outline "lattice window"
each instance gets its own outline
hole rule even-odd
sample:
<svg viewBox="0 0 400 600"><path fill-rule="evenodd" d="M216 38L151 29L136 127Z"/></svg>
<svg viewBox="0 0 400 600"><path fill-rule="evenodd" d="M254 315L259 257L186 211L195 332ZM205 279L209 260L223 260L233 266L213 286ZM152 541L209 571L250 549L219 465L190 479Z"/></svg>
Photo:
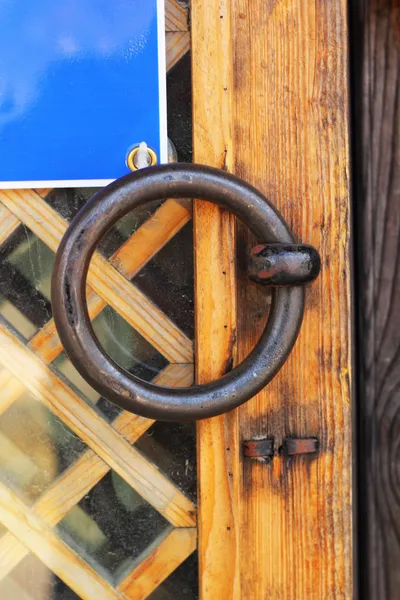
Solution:
<svg viewBox="0 0 400 600"><path fill-rule="evenodd" d="M192 461L186 460L177 468L175 458L156 444L166 432L163 425L119 410L95 393L79 376L63 352L51 314L49 287L52 261L69 219L93 191L10 190L0 192L0 257L2 269L0 288L0 458L1 463L0 502L0 596L6 598L118 599L171 598L174 592L160 586L194 552L196 545L196 521L192 477L188 477L189 485L182 486L182 469L193 469ZM95 328L107 351L125 368L159 384L179 387L193 382L193 349L191 324L171 305L153 299L152 278L142 276L151 267L158 277L156 255L166 253L173 237L185 235L184 227L192 217L189 203L167 200L118 223L93 258L88 279L88 307ZM189 43L185 12L176 2L167 2L167 63L170 67L187 51ZM178 425L168 425L177 447L188 433Z"/></svg>

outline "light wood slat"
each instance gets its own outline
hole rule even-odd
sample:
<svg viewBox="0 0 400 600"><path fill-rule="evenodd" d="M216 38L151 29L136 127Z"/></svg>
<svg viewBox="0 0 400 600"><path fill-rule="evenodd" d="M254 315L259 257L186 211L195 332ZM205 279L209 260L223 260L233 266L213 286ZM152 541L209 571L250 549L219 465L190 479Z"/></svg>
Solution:
<svg viewBox="0 0 400 600"><path fill-rule="evenodd" d="M128 598L132 600L144 600L195 550L197 534L196 528L186 528L184 529L175 529L164 538L139 564L121 583L118 587L125 595Z"/></svg>
<svg viewBox="0 0 400 600"><path fill-rule="evenodd" d="M173 68L174 65L189 51L190 47L190 32L166 32L166 38L167 44L166 59L167 71Z"/></svg>
<svg viewBox="0 0 400 600"><path fill-rule="evenodd" d="M90 449L83 453L81 457L62 474L43 494L34 505L35 512L51 526L56 525L106 474L110 469L109 465ZM0 581L9 574L16 565L27 555L28 551L12 533L8 532L0 538ZM152 425L152 420L137 416L125 411L116 418L112 425L121 434L132 444ZM181 387L190 386L193 382L193 365L168 365L152 382L158 385L173 387Z"/></svg>
<svg viewBox="0 0 400 600"><path fill-rule="evenodd" d="M187 12L183 6L179 4L176 0L166 0L165 7L165 31L168 32L184 31L188 31L188 21Z"/></svg>
<svg viewBox="0 0 400 600"><path fill-rule="evenodd" d="M147 462L142 455L125 440L90 406L52 372L34 353L20 342L2 321L0 327L0 360L6 368L23 381L32 394L46 405L78 435L95 452L148 502L175 526L193 526L195 521L193 504L164 476L152 465Z"/></svg>
<svg viewBox="0 0 400 600"><path fill-rule="evenodd" d="M0 203L0 245L4 243L12 234L17 228L20 224L19 220L7 207Z"/></svg>
<svg viewBox="0 0 400 600"><path fill-rule="evenodd" d="M159 207L113 255L109 261L127 278L131 279L178 233L191 218L190 206L182 202L172 199L168 199Z"/></svg>
<svg viewBox="0 0 400 600"><path fill-rule="evenodd" d="M123 593L111 587L109 583L104 580L85 562L51 531L50 527L31 510L10 490L4 484L0 483L0 522L10 531L53 572L69 586L82 600L123 600L125 597Z"/></svg>
<svg viewBox="0 0 400 600"><path fill-rule="evenodd" d="M200 594L201 600L252 598L240 593L240 554L238 547L240 532L239 498L240 482L237 410L229 414L198 422L197 437L199 496L198 502ZM217 379L233 366L236 358L236 290L235 221L232 215L209 203L195 201L194 206L194 219L196 331L196 363L197 383L204 383ZM192 3L193 95L193 137L195 162L209 165L226 170L232 170L233 151L232 126L232 105L233 99L231 41L231 0L197 0Z"/></svg>
<svg viewBox="0 0 400 600"><path fill-rule="evenodd" d="M128 280L140 271L151 259L191 218L191 212L188 206L175 200L168 200L142 225L136 231L111 257L110 261ZM29 342L30 347L47 362L51 362L63 349L56 330L54 321L52 318ZM107 304L94 291L88 290L87 297L89 315L93 320Z"/></svg>
<svg viewBox="0 0 400 600"><path fill-rule="evenodd" d="M134 328L171 362L184 363L192 362L193 351L192 343L176 325L160 310L135 286L128 281L103 257L98 253L94 254L88 274L88 284ZM55 253L62 237L68 226L67 222L55 211L37 194L31 190L9 190L0 192L0 200Z"/></svg>

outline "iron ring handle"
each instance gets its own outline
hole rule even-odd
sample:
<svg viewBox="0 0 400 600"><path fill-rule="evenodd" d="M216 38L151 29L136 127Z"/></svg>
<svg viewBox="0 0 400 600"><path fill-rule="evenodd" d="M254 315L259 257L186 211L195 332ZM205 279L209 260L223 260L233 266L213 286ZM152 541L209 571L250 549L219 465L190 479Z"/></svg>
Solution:
<svg viewBox="0 0 400 600"><path fill-rule="evenodd" d="M304 290L301 286L279 287L273 288L269 319L257 345L246 359L231 371L212 383L186 388L168 388L155 386L132 375L117 365L104 351L98 343L91 324L86 303L86 282L90 260L99 242L112 225L134 208L148 202L165 198L198 198L211 201L235 213L260 239L269 243L294 244L293 236L280 214L258 190L238 178L220 170L204 166L177 163L170 165L152 167L132 173L114 182L97 193L76 215L65 234L58 249L52 277L52 300L55 323L62 343L70 360L86 381L103 396L124 409L149 418L168 421L188 421L211 417L233 409L251 398L271 381L286 360L297 338L304 311Z"/></svg>

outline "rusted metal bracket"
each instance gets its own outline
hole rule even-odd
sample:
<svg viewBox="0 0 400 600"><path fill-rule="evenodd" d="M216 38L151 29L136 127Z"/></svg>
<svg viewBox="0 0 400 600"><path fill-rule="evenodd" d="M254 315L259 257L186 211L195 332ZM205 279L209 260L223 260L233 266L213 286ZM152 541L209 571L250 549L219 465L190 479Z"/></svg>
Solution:
<svg viewBox="0 0 400 600"><path fill-rule="evenodd" d="M311 282L318 276L320 269L320 257L318 252L314 247L303 244L293 244L272 243L268 244L260 244L251 249L248 260L248 274L250 279L260 284L278 286L283 286L304 285Z"/></svg>
<svg viewBox="0 0 400 600"><path fill-rule="evenodd" d="M255 440L247 440L242 443L243 455L246 458L252 458L267 461L272 460L274 456L294 456L317 453L319 449L319 439L314 437L312 438L284 438L282 445L275 450L274 447L274 438L266 438Z"/></svg>
<svg viewBox="0 0 400 600"><path fill-rule="evenodd" d="M267 460L268 459L272 459L274 455L274 438L264 438L264 439L244 441L242 445L244 457L249 458L255 458Z"/></svg>

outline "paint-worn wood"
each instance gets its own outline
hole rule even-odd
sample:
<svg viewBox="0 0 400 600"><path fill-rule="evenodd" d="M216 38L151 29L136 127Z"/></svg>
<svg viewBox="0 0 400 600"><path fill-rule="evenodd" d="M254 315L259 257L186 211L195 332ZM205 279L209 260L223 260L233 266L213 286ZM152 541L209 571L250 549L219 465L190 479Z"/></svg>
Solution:
<svg viewBox="0 0 400 600"><path fill-rule="evenodd" d="M118 272L106 259L96 252L92 259L88 275L88 283L92 289L117 311L123 318L171 362L182 363L192 363L192 343L175 324L136 287ZM54 210L36 193L32 190L9 190L0 192L0 199L8 209L12 212L38 236L51 250L55 252L68 225L66 221Z"/></svg>
<svg viewBox="0 0 400 600"><path fill-rule="evenodd" d="M183 529L175 529L170 533L154 548L149 553L140 563L121 583L118 587L130 600L145 600L188 556L196 549L196 542L197 532L195 528L185 528Z"/></svg>
<svg viewBox="0 0 400 600"><path fill-rule="evenodd" d="M90 449L83 453L81 457L57 478L40 497L34 505L35 512L49 524L54 526L102 479L110 469L109 465ZM6 577L19 562L27 555L28 551L11 532L7 532L0 538L0 581ZM124 411L113 421L112 426L132 444L152 425L152 420L143 418ZM193 365L168 365L154 380L154 384L172 387L181 387L190 386L193 382Z"/></svg>
<svg viewBox="0 0 400 600"><path fill-rule="evenodd" d="M400 15L399 4L396 0L380 1L359 0L352 3L352 25L353 155L355 227L357 239L356 259L358 279L357 289L359 394L358 410L359 442L359 526L360 548L358 564L361 577L360 598L368 600L397 600L400 593L400 489L398 448L400 443L399 417L400 413L400 146Z"/></svg>
<svg viewBox="0 0 400 600"><path fill-rule="evenodd" d="M125 440L90 406L82 399L12 333L5 324L0 323L0 362L18 378L22 380L31 393L63 421L95 452L132 487L175 526L191 526L195 525L194 506L156 467L151 464L133 447Z"/></svg>
<svg viewBox="0 0 400 600"><path fill-rule="evenodd" d="M234 144L227 144L227 167L263 191L284 215L298 238L314 245L322 252L322 276L307 290L307 309L300 337L286 366L265 390L239 410L240 440L264 436L274 437L277 450L285 436L318 436L321 446L318 457L299 457L288 460L279 454L269 463L241 459L240 478L232 471L233 484L240 487L239 545L240 561L240 597L258 599L352 598L352 553L350 337L350 253L347 45L347 4L342 0L307 2L288 1L232 0L230 17L223 5L196 0L193 4L193 28L194 92L199 104L194 114L195 159L206 158L220 167L220 119L231 125ZM243 271L244 252L255 240L240 226L238 233L239 260L238 331L239 361L253 348L267 316L267 291L248 282ZM215 281L208 277L221 261L217 252L204 273L197 269L197 278L204 277L200 295L210 300ZM215 492L202 494L199 521L212 514L221 490ZM232 92L232 80L218 73L220 55L225 62L225 72L233 71L233 104L221 104L221 83L228 98ZM218 544L202 539L200 528L200 557L218 550ZM215 597L233 598L235 590L227 588ZM230 568L229 560L220 563L216 557L216 569ZM210 347L198 345L198 351L206 355ZM229 19L232 25L219 25ZM221 503L227 502L222 490ZM208 571L203 560L203 573ZM200 478L204 476L200 462Z"/></svg>
<svg viewBox="0 0 400 600"><path fill-rule="evenodd" d="M203 600L240 598L238 538L239 531L238 512L238 427L236 412L198 423L199 539L200 595ZM233 216L208 203L196 201L194 208L196 299L196 371L198 383L208 382L219 377L233 366L236 356L236 304L235 225ZM192 3L193 127L194 161L230 170L232 162L232 62L230 42L231 32L229 0L197 0Z"/></svg>

